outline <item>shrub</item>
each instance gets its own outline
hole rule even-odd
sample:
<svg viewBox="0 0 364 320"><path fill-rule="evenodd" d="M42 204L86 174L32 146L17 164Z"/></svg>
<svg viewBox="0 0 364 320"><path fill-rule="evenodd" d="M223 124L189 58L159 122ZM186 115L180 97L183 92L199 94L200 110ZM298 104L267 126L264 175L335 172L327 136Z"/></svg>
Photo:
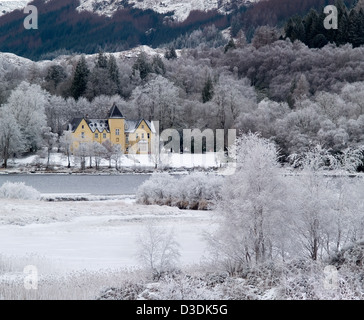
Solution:
<svg viewBox="0 0 364 320"><path fill-rule="evenodd" d="M21 182L13 183L9 182L5 182L0 189L0 198L16 199L29 200L39 200L40 198L40 194L37 190L30 186L26 186L25 183Z"/></svg>
<svg viewBox="0 0 364 320"><path fill-rule="evenodd" d="M153 204L162 205L175 206L181 209L204 210L210 209L215 200L219 198L220 196L222 184L222 177L200 173L195 173L181 178L177 178L164 173L162 174L155 174L138 189L137 196L137 202L143 204L149 205Z"/></svg>

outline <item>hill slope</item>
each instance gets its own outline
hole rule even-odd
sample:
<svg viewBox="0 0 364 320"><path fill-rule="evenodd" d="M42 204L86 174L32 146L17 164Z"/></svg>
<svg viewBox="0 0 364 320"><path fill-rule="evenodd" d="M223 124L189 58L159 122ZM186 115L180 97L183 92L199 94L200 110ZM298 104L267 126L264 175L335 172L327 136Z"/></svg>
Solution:
<svg viewBox="0 0 364 320"><path fill-rule="evenodd" d="M122 1L108 0L81 0L81 3L77 10L84 11L88 11L110 16L120 7L125 8L132 7L144 10L150 9L156 12L163 14L170 12L174 12L173 17L178 21L182 21L186 20L191 12L195 10L204 11L218 10L222 13L228 12L233 8L242 5L261 1L259 0L163 0L165 1L157 0L146 0L140 1L126 0Z"/></svg>

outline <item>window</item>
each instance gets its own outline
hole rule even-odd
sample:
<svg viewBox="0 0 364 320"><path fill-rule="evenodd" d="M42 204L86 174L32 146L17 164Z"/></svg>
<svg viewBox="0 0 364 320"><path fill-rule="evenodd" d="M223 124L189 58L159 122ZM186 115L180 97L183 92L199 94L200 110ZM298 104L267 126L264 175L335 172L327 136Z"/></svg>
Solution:
<svg viewBox="0 0 364 320"><path fill-rule="evenodd" d="M136 133L136 139L140 138L139 137L138 133Z"/></svg>
<svg viewBox="0 0 364 320"><path fill-rule="evenodd" d="M107 137L106 133L103 133L103 139L106 139Z"/></svg>
<svg viewBox="0 0 364 320"><path fill-rule="evenodd" d="M84 125L82 125L82 129L84 129Z"/></svg>
<svg viewBox="0 0 364 320"><path fill-rule="evenodd" d="M85 137L85 132L81 132L81 138L84 139Z"/></svg>
<svg viewBox="0 0 364 320"><path fill-rule="evenodd" d="M129 141L129 134L127 134L126 137L126 142L128 145Z"/></svg>
<svg viewBox="0 0 364 320"><path fill-rule="evenodd" d="M116 129L115 134L117 135L115 136L120 136L120 129Z"/></svg>
<svg viewBox="0 0 364 320"><path fill-rule="evenodd" d="M150 139L150 133L148 133L147 136L148 139Z"/></svg>
<svg viewBox="0 0 364 320"><path fill-rule="evenodd" d="M144 129L144 125L142 125L142 129Z"/></svg>
<svg viewBox="0 0 364 320"><path fill-rule="evenodd" d="M143 132L142 134L142 139L144 139L144 135L145 136Z"/></svg>
<svg viewBox="0 0 364 320"><path fill-rule="evenodd" d="M98 139L99 138L99 134L97 133L95 133L95 139Z"/></svg>

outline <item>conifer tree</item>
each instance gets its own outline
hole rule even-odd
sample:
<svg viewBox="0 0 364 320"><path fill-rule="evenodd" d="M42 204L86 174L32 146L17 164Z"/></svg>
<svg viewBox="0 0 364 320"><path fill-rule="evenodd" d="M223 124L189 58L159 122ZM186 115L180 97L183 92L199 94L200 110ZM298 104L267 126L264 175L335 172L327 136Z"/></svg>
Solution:
<svg viewBox="0 0 364 320"><path fill-rule="evenodd" d="M169 60L173 59L177 59L177 54L175 49L173 46L167 50L165 54L165 58Z"/></svg>
<svg viewBox="0 0 364 320"><path fill-rule="evenodd" d="M322 23L324 22L320 23L320 17L316 10L312 9L311 9L304 19L304 23L306 39L306 44L310 47L312 47L312 43L315 36L321 33L320 26L324 24Z"/></svg>
<svg viewBox="0 0 364 320"><path fill-rule="evenodd" d="M337 45L339 45L344 44L348 42L349 20L349 17L347 8L343 0L335 0L335 5L338 11L338 30L334 30L335 32L335 41Z"/></svg>
<svg viewBox="0 0 364 320"><path fill-rule="evenodd" d="M233 39L230 39L228 43L225 47L224 49L224 53L226 53L230 50L236 49L236 47L235 43Z"/></svg>
<svg viewBox="0 0 364 320"><path fill-rule="evenodd" d="M163 61L159 55L155 55L153 58L152 62L152 66L153 72L157 74L163 75L167 72L166 71L165 65Z"/></svg>
<svg viewBox="0 0 364 320"><path fill-rule="evenodd" d="M88 78L90 71L89 71L85 57L82 55L76 67L71 87L71 94L74 99L77 100L83 95L86 89L87 85Z"/></svg>
<svg viewBox="0 0 364 320"><path fill-rule="evenodd" d="M364 44L364 9L362 8L360 8L359 13L357 18L358 28L358 33L357 38L358 36L357 42L358 40L358 46L360 46Z"/></svg>
<svg viewBox="0 0 364 320"><path fill-rule="evenodd" d="M289 39L293 42L297 40L299 40L305 43L306 43L306 39L305 28L301 17L300 16L296 16L291 18L290 18L285 28L286 37L291 38Z"/></svg>
<svg viewBox="0 0 364 320"><path fill-rule="evenodd" d="M202 99L203 103L207 103L208 102L213 98L214 92L213 82L210 76L209 75L208 79L207 79L202 92Z"/></svg>
<svg viewBox="0 0 364 320"><path fill-rule="evenodd" d="M106 69L108 66L108 61L107 57L103 52L99 52L95 67L103 69Z"/></svg>
<svg viewBox="0 0 364 320"><path fill-rule="evenodd" d="M145 53L141 53L138 57L136 61L133 66L133 71L139 71L141 80L144 80L152 70L152 67L149 61L148 60L147 56Z"/></svg>
<svg viewBox="0 0 364 320"><path fill-rule="evenodd" d="M110 55L108 61L108 69L111 80L114 82L118 89L119 91L120 89L120 76L119 71L115 57L112 55Z"/></svg>

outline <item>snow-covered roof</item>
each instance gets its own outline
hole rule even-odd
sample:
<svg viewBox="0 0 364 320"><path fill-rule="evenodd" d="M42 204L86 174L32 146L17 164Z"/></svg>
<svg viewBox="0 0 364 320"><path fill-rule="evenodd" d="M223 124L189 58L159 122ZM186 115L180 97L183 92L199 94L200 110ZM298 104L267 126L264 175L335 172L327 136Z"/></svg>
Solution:
<svg viewBox="0 0 364 320"><path fill-rule="evenodd" d="M125 122L125 132L127 133L131 133L135 132L136 128L137 130L137 126L139 122L140 121L127 120Z"/></svg>
<svg viewBox="0 0 364 320"><path fill-rule="evenodd" d="M156 130L153 122L146 120L145 121L149 127L152 132L152 133L156 133Z"/></svg>
<svg viewBox="0 0 364 320"><path fill-rule="evenodd" d="M110 132L108 121L109 120L103 119L87 119L86 121L90 129L93 133L97 130L98 131L101 133L105 131Z"/></svg>
<svg viewBox="0 0 364 320"><path fill-rule="evenodd" d="M98 119L78 118L74 118L70 124L70 130L75 131L79 126L83 119L85 120L91 131L94 133L98 131L101 133L105 131L110 132L109 119L125 119L122 114L118 107L114 104L110 110L108 114L108 119ZM125 120L125 127L124 129L125 133L134 133L140 126L143 121L144 121L151 131L152 133L156 133L155 127L152 122L144 119L139 120Z"/></svg>
<svg viewBox="0 0 364 320"><path fill-rule="evenodd" d="M153 123L147 120L143 119L139 120L126 120L125 123L125 132L128 133L134 133L139 127L143 120L154 134L156 131L154 126Z"/></svg>

